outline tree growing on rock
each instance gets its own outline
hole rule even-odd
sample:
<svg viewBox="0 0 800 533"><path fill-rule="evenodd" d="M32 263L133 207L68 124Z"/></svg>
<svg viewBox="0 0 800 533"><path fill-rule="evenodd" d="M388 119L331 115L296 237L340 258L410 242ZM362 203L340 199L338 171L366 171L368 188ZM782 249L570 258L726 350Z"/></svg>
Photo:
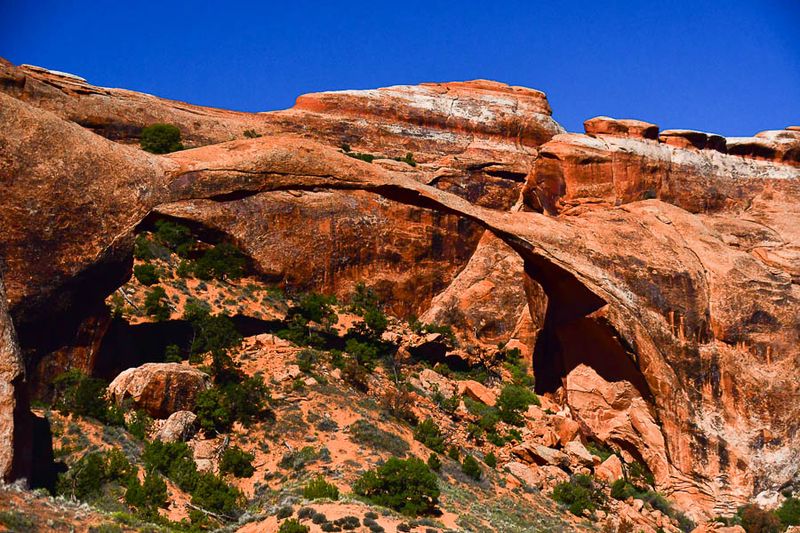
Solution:
<svg viewBox="0 0 800 533"><path fill-rule="evenodd" d="M157 123L146 127L141 131L140 145L142 149L154 154L164 154L181 150L184 148L181 142L181 132L176 126L169 124Z"/></svg>

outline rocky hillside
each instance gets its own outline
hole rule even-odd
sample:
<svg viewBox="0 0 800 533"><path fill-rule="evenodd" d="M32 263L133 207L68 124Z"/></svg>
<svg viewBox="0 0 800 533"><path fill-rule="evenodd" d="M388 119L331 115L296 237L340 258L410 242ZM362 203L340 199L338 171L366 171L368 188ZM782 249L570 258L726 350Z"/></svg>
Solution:
<svg viewBox="0 0 800 533"><path fill-rule="evenodd" d="M0 499L21 507L0 514L0 524L30 518L32 531L53 522L76 523L73 498L93 504L83 527L306 531L544 530L667 531L743 527L748 531L782 531L800 520L800 288L800 126L737 139L600 116L586 121L584 134L566 133L554 120L543 92L483 80L304 95L290 110L252 114L204 108L119 89L98 88L75 76L0 61L0 173L5 201L0 214L0 472L6 481L23 480L38 493L9 488ZM175 126L181 139L164 155L150 154L144 132L155 123Z"/></svg>

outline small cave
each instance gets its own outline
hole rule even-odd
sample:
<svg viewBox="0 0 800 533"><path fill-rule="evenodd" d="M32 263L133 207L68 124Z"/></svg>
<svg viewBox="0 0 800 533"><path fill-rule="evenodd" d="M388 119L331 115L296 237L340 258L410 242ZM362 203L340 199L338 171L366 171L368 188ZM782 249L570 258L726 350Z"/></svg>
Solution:
<svg viewBox="0 0 800 533"><path fill-rule="evenodd" d="M536 393L555 392L562 384L567 375L580 364L590 365L606 382L628 381L639 391L643 398L650 400L651 396L646 380L630 355L634 351L605 318L591 315L606 305L605 301L590 290L572 274L542 258L536 257L526 257L525 266L526 275L541 285L547 296L548 302L543 325L536 342L533 354L533 368L536 379Z"/></svg>
<svg viewBox="0 0 800 533"><path fill-rule="evenodd" d="M165 350L170 345L174 344L187 351L193 340L193 329L190 323L184 320L171 320L159 322L147 322L139 324L132 324L121 318L114 318L111 323L101 343L95 362L93 375L111 382L121 371L150 362L163 362ZM280 321L269 321L242 315L235 315L230 317L240 335L245 337L274 332L280 327Z"/></svg>

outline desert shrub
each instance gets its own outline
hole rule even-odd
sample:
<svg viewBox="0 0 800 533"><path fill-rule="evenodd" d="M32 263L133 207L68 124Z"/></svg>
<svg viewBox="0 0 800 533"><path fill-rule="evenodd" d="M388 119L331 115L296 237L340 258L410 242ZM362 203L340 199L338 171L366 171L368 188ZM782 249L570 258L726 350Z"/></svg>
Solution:
<svg viewBox="0 0 800 533"><path fill-rule="evenodd" d="M99 495L104 484L111 482L120 482L125 483L135 475L135 470L122 452L113 448L107 452L89 452L73 464L66 472L59 474L56 486L56 494L82 500L86 500Z"/></svg>
<svg viewBox="0 0 800 533"><path fill-rule="evenodd" d="M138 282L145 286L149 286L159 283L159 277L155 266L151 264L143 264L134 266L133 273Z"/></svg>
<svg viewBox="0 0 800 533"><path fill-rule="evenodd" d="M319 460L329 460L329 451L325 448L318 450L311 446L306 446L298 450L288 452L282 457L279 466L283 468L291 468L295 470L301 470L307 465L315 462Z"/></svg>
<svg viewBox="0 0 800 533"><path fill-rule="evenodd" d="M165 506L167 499L167 489L166 484L162 478L155 472L147 472L142 483L134 475L129 479L125 495L125 502L134 507L142 514L151 515L159 508Z"/></svg>
<svg viewBox="0 0 800 533"><path fill-rule="evenodd" d="M181 131L175 126L170 124L156 123L141 129L140 145L143 150L156 154L164 154L177 151L182 150L183 146L181 142Z"/></svg>
<svg viewBox="0 0 800 533"><path fill-rule="evenodd" d="M243 131L244 137L252 139L253 138L258 138L263 136L255 131L256 130L251 129L250 129Z"/></svg>
<svg viewBox="0 0 800 533"><path fill-rule="evenodd" d="M164 362L171 363L180 363L183 359L182 352L179 346L175 344L171 344L166 346L164 354Z"/></svg>
<svg viewBox="0 0 800 533"><path fill-rule="evenodd" d="M741 525L747 533L778 533L783 530L780 519L773 513L765 510L754 504L748 504L739 509L738 515L741 521Z"/></svg>
<svg viewBox="0 0 800 533"><path fill-rule="evenodd" d="M364 161L368 163L372 163L376 156L372 154L356 152L349 151L344 153L350 157Z"/></svg>
<svg viewBox="0 0 800 533"><path fill-rule="evenodd" d="M200 308L194 307L190 310L189 319L193 328L194 338L191 347L191 353L198 354L207 352L216 353L224 352L240 343L242 339L230 317L224 314L212 315Z"/></svg>
<svg viewBox="0 0 800 533"><path fill-rule="evenodd" d="M431 400L441 409L446 413L451 415L455 413L459 407L460 401L459 397L456 394L449 397L444 396L437 388L431 396Z"/></svg>
<svg viewBox="0 0 800 533"><path fill-rule="evenodd" d="M279 508L276 514L276 518L280 520L287 518L293 515L294 511L292 507L287 505Z"/></svg>
<svg viewBox="0 0 800 533"><path fill-rule="evenodd" d="M167 302L167 298L166 291L161 287L154 287L145 294L144 310L146 314L153 317L158 321L169 320L171 313L170 308Z"/></svg>
<svg viewBox="0 0 800 533"><path fill-rule="evenodd" d="M252 463L255 457L253 454L245 452L240 448L232 445L225 450L220 461L219 469L221 473L229 473L238 478L251 478L255 470Z"/></svg>
<svg viewBox="0 0 800 533"><path fill-rule="evenodd" d="M269 394L261 376L253 376L239 383L233 382L211 388L199 393L196 399L195 412L201 429L208 433L230 431L233 424L237 420L246 425L265 418L269 412L266 404Z"/></svg>
<svg viewBox="0 0 800 533"><path fill-rule="evenodd" d="M237 279L243 276L247 265L247 261L246 257L238 248L231 244L223 242L212 247L204 252L202 256L195 261L193 271L195 276L202 280L206 280L216 279L220 280L227 279Z"/></svg>
<svg viewBox="0 0 800 533"><path fill-rule="evenodd" d="M503 421L512 425L519 426L523 424L523 420L521 414L532 404L540 404L536 394L528 388L520 385L509 384L504 386L497 400L497 406L499 418Z"/></svg>
<svg viewBox="0 0 800 533"><path fill-rule="evenodd" d="M436 508L440 492L436 475L425 463L416 458L404 460L393 457L375 470L365 472L353 485L354 492L375 504L388 507L404 514L412 516L432 513Z"/></svg>
<svg viewBox="0 0 800 533"><path fill-rule="evenodd" d="M137 410L129 416L125 423L125 427L129 432L140 440L144 440L153 424L153 420L145 411Z"/></svg>
<svg viewBox="0 0 800 533"><path fill-rule="evenodd" d="M600 487L595 484L590 476L579 474L572 477L570 481L561 483L555 486L552 495L554 500L567 506L570 512L577 516L582 516L585 511L593 512L605 505L605 496Z"/></svg>
<svg viewBox="0 0 800 533"><path fill-rule="evenodd" d="M502 356L505 361L504 365L511 375L514 384L524 387L533 388L535 384L534 378L528 371L528 367L522 358L521 352L517 347L509 350L503 350Z"/></svg>
<svg viewBox="0 0 800 533"><path fill-rule="evenodd" d="M788 497L775 512L776 515L784 526L800 525L800 499L793 497Z"/></svg>
<svg viewBox="0 0 800 533"><path fill-rule="evenodd" d="M322 476L319 476L308 482L303 488L303 497L310 500L326 498L334 500L338 500L339 496L339 491L336 486L326 481Z"/></svg>
<svg viewBox="0 0 800 533"><path fill-rule="evenodd" d="M182 442L164 442L157 439L146 444L141 455L141 459L148 471L156 470L169 477L172 468L174 464L182 459L193 459L192 451L186 443Z"/></svg>
<svg viewBox="0 0 800 533"><path fill-rule="evenodd" d="M643 490L648 486L653 486L655 482L653 474L647 466L643 463L636 461L626 465L626 476L629 482L638 488Z"/></svg>
<svg viewBox="0 0 800 533"><path fill-rule="evenodd" d="M450 446L447 452L448 457L453 460L453 461L460 462L460 452L458 448L454 445Z"/></svg>
<svg viewBox="0 0 800 533"><path fill-rule="evenodd" d="M397 456L403 456L409 451L409 445L405 440L394 434L383 430L365 420L361 419L352 424L350 428L350 437L354 442L374 448L379 450L383 450Z"/></svg>
<svg viewBox="0 0 800 533"><path fill-rule="evenodd" d="M416 167L417 163L414 158L413 154L411 152L407 152L405 156L391 158L397 161L403 162L413 167Z"/></svg>
<svg viewBox="0 0 800 533"><path fill-rule="evenodd" d="M203 473L198 475L197 483L192 493L192 504L196 505L214 513L229 516L235 513L242 498L242 496L238 489L227 484L222 478L210 473Z"/></svg>
<svg viewBox="0 0 800 533"><path fill-rule="evenodd" d="M611 448L604 444L592 441L586 445L587 450L593 455L599 456L603 462L615 453Z"/></svg>
<svg viewBox="0 0 800 533"><path fill-rule="evenodd" d="M302 524L296 519L290 519L283 522L278 529L278 533L308 533L310 529L308 526Z"/></svg>
<svg viewBox="0 0 800 533"><path fill-rule="evenodd" d="M187 257L192 250L196 240L190 228L177 222L162 219L155 222L154 238L162 246L182 257Z"/></svg>
<svg viewBox="0 0 800 533"><path fill-rule="evenodd" d="M311 348L306 348L297 353L296 362L301 371L305 373L311 373L321 359L321 355L319 351Z"/></svg>
<svg viewBox="0 0 800 533"><path fill-rule="evenodd" d="M637 495L638 491L634 486L623 478L620 478L613 482L611 486L611 497L618 500L625 500L629 497L633 497Z"/></svg>
<svg viewBox="0 0 800 533"><path fill-rule="evenodd" d="M485 456L484 460L485 464L491 468L495 468L497 465L497 459L494 453L490 452Z"/></svg>
<svg viewBox="0 0 800 533"><path fill-rule="evenodd" d="M464 397L465 406L470 413L478 418L477 425L482 430L488 433L494 433L496 430L496 426L500 419L498 409L488 406L469 397Z"/></svg>
<svg viewBox="0 0 800 533"><path fill-rule="evenodd" d="M90 377L76 369L71 369L56 377L53 382L54 394L54 405L59 411L94 418L105 424L114 425L124 425L124 419L121 411L110 403L106 397L106 384L103 380Z"/></svg>
<svg viewBox="0 0 800 533"><path fill-rule="evenodd" d="M471 478L475 480L480 480L482 476L482 471L478 462L472 455L466 455L463 461L461 466L462 472Z"/></svg>
<svg viewBox="0 0 800 533"><path fill-rule="evenodd" d="M344 381L360 391L365 392L369 390L369 372L364 366L360 365L354 357L348 357L345 362L342 369L342 376Z"/></svg>
<svg viewBox="0 0 800 533"><path fill-rule="evenodd" d="M427 463L430 469L438 473L441 469L442 464L440 459L436 453L432 452L429 456Z"/></svg>
<svg viewBox="0 0 800 533"><path fill-rule="evenodd" d="M445 449L444 438L439 428L431 418L427 418L414 429L414 438L432 450L439 453L444 453Z"/></svg>
<svg viewBox="0 0 800 533"><path fill-rule="evenodd" d="M400 420L408 422L409 424L416 425L419 421L412 408L415 403L414 397L404 384L399 383L396 388L388 387L381 397L381 406L390 414Z"/></svg>
<svg viewBox="0 0 800 533"><path fill-rule="evenodd" d="M38 530L36 522L30 517L23 512L15 510L5 510L0 512L0 524L6 527L9 531L17 533L32 533Z"/></svg>
<svg viewBox="0 0 800 533"><path fill-rule="evenodd" d="M373 369L379 357L379 353L377 348L373 344L360 341L354 338L349 338L345 344L345 351L352 356L359 365L369 370Z"/></svg>

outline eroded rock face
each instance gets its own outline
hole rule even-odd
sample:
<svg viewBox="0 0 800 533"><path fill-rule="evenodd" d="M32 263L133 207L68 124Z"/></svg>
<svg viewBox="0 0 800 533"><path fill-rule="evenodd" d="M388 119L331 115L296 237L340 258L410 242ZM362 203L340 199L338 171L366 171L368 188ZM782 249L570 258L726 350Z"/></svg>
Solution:
<svg viewBox="0 0 800 533"><path fill-rule="evenodd" d="M196 396L210 387L210 379L208 375L194 368L177 363L147 363L138 367L125 370L109 384L108 389L110 395L117 404L121 404L130 398L136 408L144 410L153 418L166 418L178 411L190 411L194 409Z"/></svg>
<svg viewBox="0 0 800 533"><path fill-rule="evenodd" d="M185 441L193 435L196 428L195 423L197 419L196 415L190 411L176 411L167 418L157 433L156 438L164 442L178 442Z"/></svg>
<svg viewBox="0 0 800 533"><path fill-rule="evenodd" d="M0 480L11 481L13 477L15 463L20 461L19 455L23 454L23 449L14 445L23 443L24 431L18 424L25 423L18 418L26 413L21 413L18 404L25 375L23 362L17 341L16 333L11 318L8 313L6 296L2 276L0 276Z"/></svg>
<svg viewBox="0 0 800 533"><path fill-rule="evenodd" d="M125 278L135 225L154 209L178 213L246 234L231 215L218 216L219 206L197 201L233 202L277 191L361 191L396 203L457 217L488 229L523 259L523 288L532 321L526 327L535 337L532 359L539 389L605 408L611 422L584 418L640 456L656 474L658 488L699 513L725 512L763 490L772 489L796 477L800 412L798 371L800 248L800 172L791 162L791 135L761 137L783 149L768 157L727 147L728 152L660 141L642 134L561 134L536 147L558 130L535 95L522 92L521 115L504 102L519 91L478 83L319 96L292 110L261 116L280 134L237 140L158 157L109 142L55 114L0 94L0 154L9 154L0 165L0 175L10 209L0 211L0 255L6 256L9 305L24 347L34 341L31 325L50 317L87 316L81 303L106 294ZM480 303L481 276L491 281L501 300L521 302L519 289L504 290L515 278L485 267L471 281L465 268L463 287ZM343 155L338 145L395 156L419 150L418 167L383 160L370 164ZM509 211L525 175L523 211ZM452 114L432 102L449 100L456 93L459 109ZM479 115L483 92L490 91L491 117ZM509 127L531 114L530 129ZM584 368L592 386L575 386ZM18 94L12 78L2 91ZM518 307L498 322L509 325Z"/></svg>

